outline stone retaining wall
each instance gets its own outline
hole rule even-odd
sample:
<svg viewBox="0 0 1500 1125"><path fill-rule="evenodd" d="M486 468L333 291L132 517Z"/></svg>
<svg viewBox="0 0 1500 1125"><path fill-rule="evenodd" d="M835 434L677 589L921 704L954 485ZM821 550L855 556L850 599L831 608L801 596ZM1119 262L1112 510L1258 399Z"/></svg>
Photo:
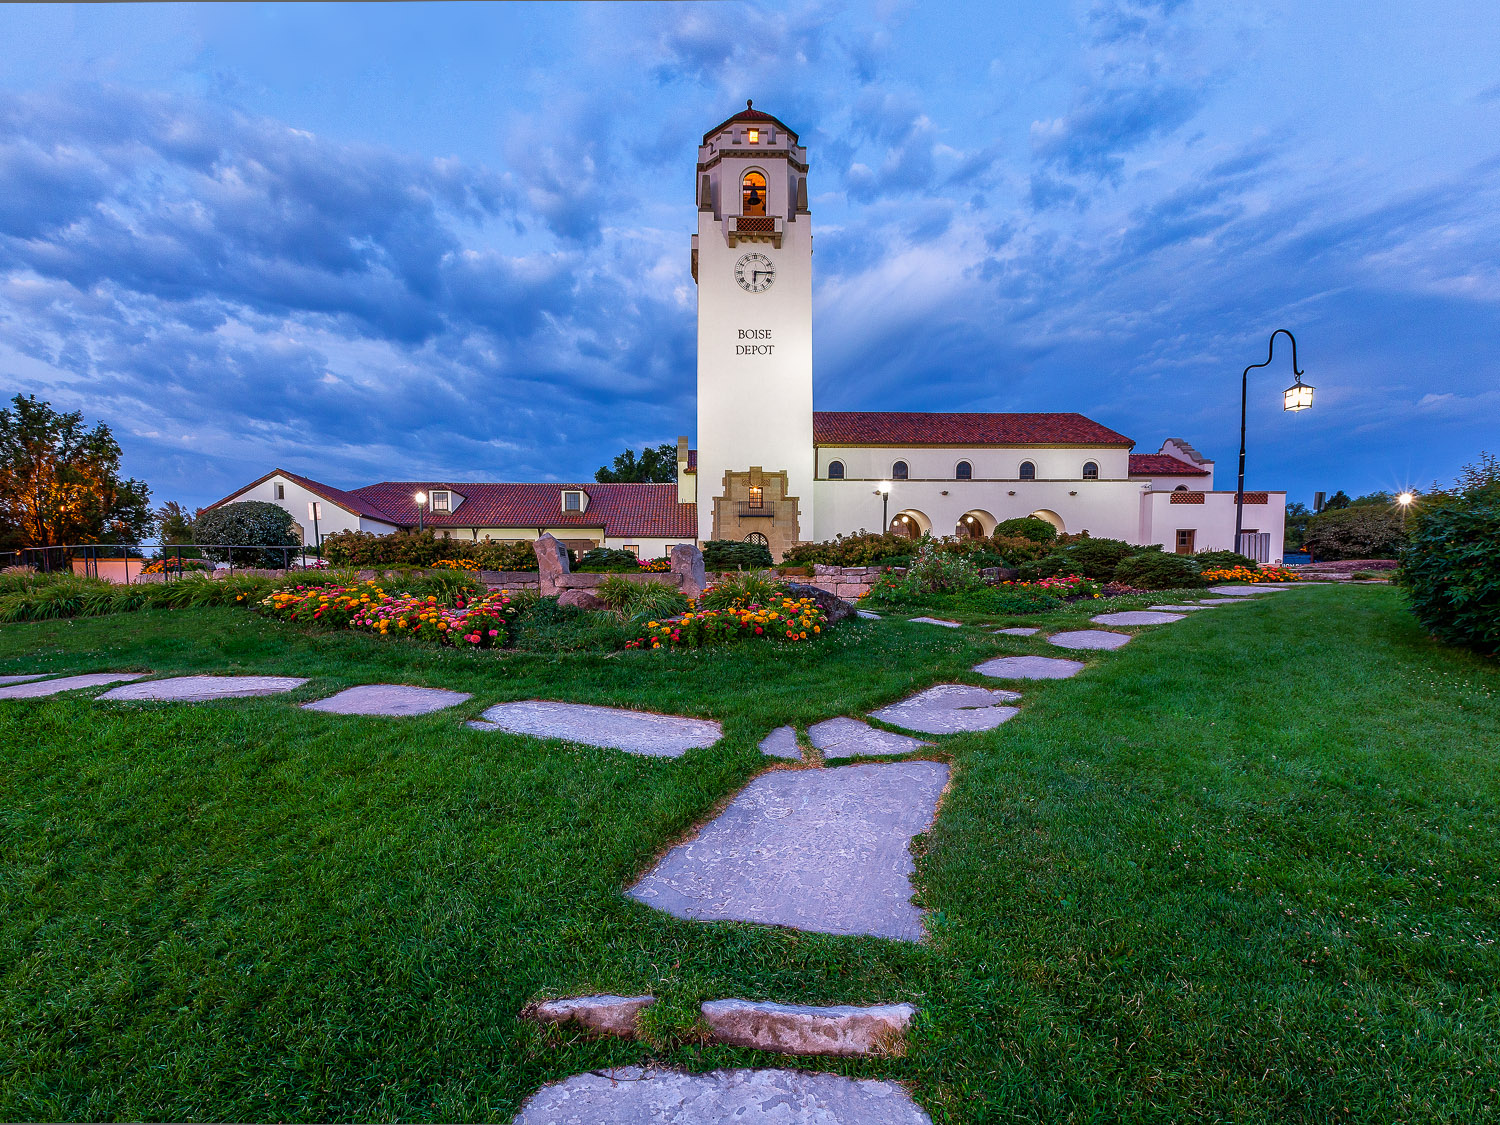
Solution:
<svg viewBox="0 0 1500 1125"><path fill-rule="evenodd" d="M851 602L867 594L885 568L877 566L859 567L842 567L825 564L814 564L811 576L802 580L806 584L819 588L844 600Z"/></svg>

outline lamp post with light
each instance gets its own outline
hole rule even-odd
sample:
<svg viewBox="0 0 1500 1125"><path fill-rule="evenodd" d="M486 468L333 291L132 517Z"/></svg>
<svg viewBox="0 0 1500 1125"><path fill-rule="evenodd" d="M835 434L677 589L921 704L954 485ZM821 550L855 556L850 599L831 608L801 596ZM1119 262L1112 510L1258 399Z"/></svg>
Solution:
<svg viewBox="0 0 1500 1125"><path fill-rule="evenodd" d="M1277 329L1270 337L1267 360L1261 363L1248 366L1242 374L1242 391L1240 441L1236 503L1236 522L1234 550L1240 552L1243 520L1247 392L1249 370L1270 365L1274 352L1274 342L1277 335L1285 334L1291 343L1294 384L1284 392L1284 412L1296 412L1312 407L1314 387L1302 383L1301 376L1305 373L1297 366L1295 338L1289 330Z"/></svg>
<svg viewBox="0 0 1500 1125"><path fill-rule="evenodd" d="M1405 527L1408 513L1411 506L1415 499L1415 494L1410 491L1404 491L1396 496L1396 501L1400 506L1402 512L1403 522L1403 528Z"/></svg>
<svg viewBox="0 0 1500 1125"><path fill-rule="evenodd" d="M889 496L892 486L891 481L883 480L877 484L876 493L882 497L883 505L882 523L881 527L883 535L889 530L888 511L888 504Z"/></svg>
<svg viewBox="0 0 1500 1125"><path fill-rule="evenodd" d="M423 534L425 530L425 509L427 502L427 493L420 491L413 495L418 508L419 522L419 534Z"/></svg>

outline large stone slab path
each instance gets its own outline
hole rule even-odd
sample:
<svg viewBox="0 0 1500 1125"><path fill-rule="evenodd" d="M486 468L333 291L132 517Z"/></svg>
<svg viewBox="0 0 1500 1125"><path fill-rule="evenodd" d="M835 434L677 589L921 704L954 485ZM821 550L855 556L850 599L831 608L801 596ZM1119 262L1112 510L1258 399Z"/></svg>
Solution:
<svg viewBox="0 0 1500 1125"><path fill-rule="evenodd" d="M1093 623L1114 626L1135 626L1167 624L1182 620L1184 615L1167 612L1155 611L1126 611L1096 615L1090 619Z"/></svg>
<svg viewBox="0 0 1500 1125"><path fill-rule="evenodd" d="M447 690L404 685L372 684L352 687L324 699L302 704L304 710L346 715L373 716L410 716L426 714L455 706L471 698L470 694Z"/></svg>
<svg viewBox="0 0 1500 1125"><path fill-rule="evenodd" d="M28 682L47 678L47 674L25 674L15 675L14 674L0 676L0 685L5 685Z"/></svg>
<svg viewBox="0 0 1500 1125"><path fill-rule="evenodd" d="M524 1104L513 1125L707 1125L724 1121L740 1125L930 1125L931 1121L898 1083L784 1069L725 1069L697 1075L666 1069L629 1067L581 1074L542 1089Z"/></svg>
<svg viewBox="0 0 1500 1125"><path fill-rule="evenodd" d="M125 674L109 673L99 673L68 676L25 683L16 683L0 688L0 699L17 699L38 698L69 691L96 687L144 678L146 673Z"/></svg>
<svg viewBox="0 0 1500 1125"><path fill-rule="evenodd" d="M881 730L848 717L838 717L815 724L808 729L809 741L827 758L839 758L863 755L901 755L931 746L931 744L915 738Z"/></svg>
<svg viewBox="0 0 1500 1125"><path fill-rule="evenodd" d="M1035 656L1008 656L991 659L975 666L973 670L983 675L1001 679L1063 679L1073 677L1085 667L1081 662L1058 658Z"/></svg>
<svg viewBox="0 0 1500 1125"><path fill-rule="evenodd" d="M100 701L123 702L151 701L162 702L204 702L222 699L261 696L288 692L307 683L306 678L259 676L223 676L201 675L168 678L123 686L104 693L96 698Z"/></svg>
<svg viewBox="0 0 1500 1125"><path fill-rule="evenodd" d="M868 935L911 941L922 938L921 912L912 904L910 839L930 826L949 773L947 765L925 761L851 765L835 769L773 770L752 780L727 809L689 841L675 847L627 893L636 900L680 918L770 924L829 934Z"/></svg>
<svg viewBox="0 0 1500 1125"><path fill-rule="evenodd" d="M646 756L679 757L689 749L707 747L723 738L719 722L592 705L532 700L500 704L485 711L481 721L468 724L472 729L488 731L498 730L544 738L554 738Z"/></svg>
<svg viewBox="0 0 1500 1125"><path fill-rule="evenodd" d="M1122 647L1132 639L1130 635L1102 630L1078 630L1057 633L1048 637L1048 641L1055 646L1073 650L1112 650Z"/></svg>
<svg viewBox="0 0 1500 1125"><path fill-rule="evenodd" d="M938 684L909 697L871 712L871 716L891 725L935 735L960 733L994 729L1020 712L1017 707L1007 705L1021 699L1017 692L954 684Z"/></svg>

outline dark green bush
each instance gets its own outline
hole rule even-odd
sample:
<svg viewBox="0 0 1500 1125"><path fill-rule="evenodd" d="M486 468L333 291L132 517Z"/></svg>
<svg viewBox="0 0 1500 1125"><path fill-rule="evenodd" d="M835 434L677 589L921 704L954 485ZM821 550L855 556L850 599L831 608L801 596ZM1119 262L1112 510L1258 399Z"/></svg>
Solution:
<svg viewBox="0 0 1500 1125"><path fill-rule="evenodd" d="M1191 557L1200 570L1219 569L1231 569L1237 567L1243 567L1253 570L1259 569L1260 564L1255 560L1242 554L1229 550L1207 550L1195 553Z"/></svg>
<svg viewBox="0 0 1500 1125"><path fill-rule="evenodd" d="M909 555L914 549L914 542L907 537L890 533L868 533L854 536L842 536L830 541L794 545L786 551L782 561L786 565L820 564L853 567L871 565L878 559L888 556Z"/></svg>
<svg viewBox="0 0 1500 1125"><path fill-rule="evenodd" d="M1156 590L1201 586L1205 582L1200 576L1198 564L1189 556L1153 551L1129 556L1120 562L1114 572L1113 581L1139 589Z"/></svg>
<svg viewBox="0 0 1500 1125"><path fill-rule="evenodd" d="M766 569L771 567L774 561L768 546L732 540L715 540L705 543L702 549L706 571L717 572L751 569Z"/></svg>
<svg viewBox="0 0 1500 1125"><path fill-rule="evenodd" d="M287 566L293 553L283 550L234 550L204 546L210 544L243 547L283 548L300 546L300 540L293 530L293 518L286 509L267 501L241 501L205 511L194 522L194 534L204 556L218 562L229 562L236 566L273 568Z"/></svg>
<svg viewBox="0 0 1500 1125"><path fill-rule="evenodd" d="M500 571L538 571L538 565L532 541L500 542L487 538L469 545L467 556L452 555L446 556L451 558L466 557L473 559L482 569Z"/></svg>
<svg viewBox="0 0 1500 1125"><path fill-rule="evenodd" d="M573 569L578 572L593 573L639 573L641 569L635 554L626 550L603 547L596 547L581 555Z"/></svg>
<svg viewBox="0 0 1500 1125"><path fill-rule="evenodd" d="M1056 528L1050 523L1040 518L1027 516L1009 519L999 522L993 532L994 537L1017 537L1044 544L1054 541L1057 536Z"/></svg>
<svg viewBox="0 0 1500 1125"><path fill-rule="evenodd" d="M1075 572L1069 560L1060 554L1051 554L1038 559L1022 562L1018 568L1020 580L1030 582L1045 578L1054 577Z"/></svg>
<svg viewBox="0 0 1500 1125"><path fill-rule="evenodd" d="M381 536L358 531L336 533L325 536L323 542L324 557L333 565L363 569L385 569L393 567L430 567L437 561L471 559L485 570L536 571L537 563L531 541L508 543L485 539L476 542L464 539L442 538L429 530L421 533L400 532Z"/></svg>
<svg viewBox="0 0 1500 1125"><path fill-rule="evenodd" d="M1111 581L1120 562L1130 555L1141 553L1142 548L1117 539L1081 537L1058 546L1050 555L1024 564L1020 568L1021 578L1028 581L1039 578L1073 574L1098 581Z"/></svg>
<svg viewBox="0 0 1500 1125"><path fill-rule="evenodd" d="M1406 546L1402 552L1399 578L1417 621L1440 639L1488 654L1500 654L1500 496L1478 488L1466 496L1436 497L1423 500L1411 517ZM1370 510L1354 508L1350 512Z"/></svg>
<svg viewBox="0 0 1500 1125"><path fill-rule="evenodd" d="M1390 505L1369 504L1323 512L1311 519L1304 537L1303 546L1316 560L1365 559L1397 558L1405 539L1402 513Z"/></svg>

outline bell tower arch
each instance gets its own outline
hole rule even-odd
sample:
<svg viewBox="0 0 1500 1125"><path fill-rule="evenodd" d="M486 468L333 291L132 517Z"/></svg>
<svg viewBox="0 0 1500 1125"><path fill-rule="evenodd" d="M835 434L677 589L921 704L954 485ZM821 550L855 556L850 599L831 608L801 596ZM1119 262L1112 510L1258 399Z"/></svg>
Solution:
<svg viewBox="0 0 1500 1125"><path fill-rule="evenodd" d="M699 539L765 537L775 556L813 532L813 504L811 230L807 184L807 153L793 130L747 101L747 107L704 135L697 162L698 232L692 239L692 266L698 292L697 445Z"/></svg>

